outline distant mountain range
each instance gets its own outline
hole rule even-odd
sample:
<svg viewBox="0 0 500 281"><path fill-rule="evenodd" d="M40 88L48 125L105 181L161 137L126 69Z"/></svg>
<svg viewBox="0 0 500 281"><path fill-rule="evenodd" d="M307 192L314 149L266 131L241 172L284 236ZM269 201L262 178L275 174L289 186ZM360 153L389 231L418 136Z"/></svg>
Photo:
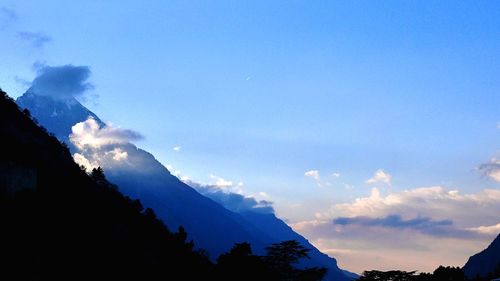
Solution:
<svg viewBox="0 0 500 281"><path fill-rule="evenodd" d="M311 250L311 259L300 266L314 266L325 267L329 270L325 279L338 281L351 280L354 274L341 270L337 265L336 260L322 253L272 213L256 209L237 212L229 210L215 201L204 196L174 176L152 155L129 142L114 142L96 146L78 146L71 142L70 137L73 125L90 120L101 129L106 126L97 116L78 102L74 97L56 98L38 95L31 89L16 100L20 107L29 109L33 117L43 126L60 140L67 143L73 153L77 153L89 161L103 167L107 177L127 195L140 200L147 207L151 207L170 229L175 229L182 225L198 247L208 250L210 257L214 258L230 249L235 242L249 242L257 253L262 253L264 247L272 243L293 239L298 241Z"/></svg>
<svg viewBox="0 0 500 281"><path fill-rule="evenodd" d="M476 277L488 277L490 273L497 272L498 276L489 276L495 278L500 278L500 236L499 234L490 245L484 250L470 257L466 264L464 265L463 270L466 275L470 280Z"/></svg>

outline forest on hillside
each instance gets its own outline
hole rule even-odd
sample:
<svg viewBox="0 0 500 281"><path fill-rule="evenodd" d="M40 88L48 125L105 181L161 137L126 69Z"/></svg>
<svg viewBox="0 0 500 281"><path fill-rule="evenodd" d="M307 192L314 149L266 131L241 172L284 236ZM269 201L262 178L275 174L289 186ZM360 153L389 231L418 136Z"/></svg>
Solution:
<svg viewBox="0 0 500 281"><path fill-rule="evenodd" d="M326 272L325 268L295 268L300 259L307 258L309 250L294 240L268 245L265 256L254 255L250 244L244 242L236 244L229 252L219 256L215 262L210 260L204 250L196 247L194 241L188 241L188 234L181 226L175 233L157 218L153 210L144 208L138 200L133 200L121 194L118 187L107 180L101 168L96 168L89 174L74 162L68 148L35 122L27 109L22 112L6 92L0 91L0 222L1 226L0 241L1 276L3 280L90 280L106 278L112 280L170 280L178 276L183 280L321 280Z"/></svg>

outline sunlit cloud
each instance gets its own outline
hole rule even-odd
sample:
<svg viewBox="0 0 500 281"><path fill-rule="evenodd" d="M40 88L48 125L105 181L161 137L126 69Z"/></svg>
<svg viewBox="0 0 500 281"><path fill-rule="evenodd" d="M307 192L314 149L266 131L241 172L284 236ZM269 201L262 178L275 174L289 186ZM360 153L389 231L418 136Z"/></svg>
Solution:
<svg viewBox="0 0 500 281"><path fill-rule="evenodd" d="M235 186L232 181L227 180L221 177L212 174L208 176L211 177L209 178L216 181L209 184L220 189L228 189L234 187L236 187ZM239 186L243 185L242 182Z"/></svg>
<svg viewBox="0 0 500 281"><path fill-rule="evenodd" d="M330 175L336 178L339 178L341 175L342 174L338 172L334 172Z"/></svg>
<svg viewBox="0 0 500 281"><path fill-rule="evenodd" d="M320 179L320 175L318 170L308 170L310 171L306 171L304 175L307 177L310 177L316 180L319 180Z"/></svg>
<svg viewBox="0 0 500 281"><path fill-rule="evenodd" d="M473 193L463 193L457 190L448 190L439 186L433 186L406 190L399 192L391 192L385 195L377 188L372 188L369 196L357 198L350 202L331 205L329 209L315 215L315 219L297 222L292 225L295 230L304 235L314 244L322 250L339 253L339 261L349 261L353 263L348 266L353 270L359 271L370 269L392 269L396 268L410 270L431 270L446 261L449 265L462 266L470 255L485 247L500 231L500 189L486 189ZM412 255L414 263L399 261L396 257Z"/></svg>
<svg viewBox="0 0 500 281"><path fill-rule="evenodd" d="M116 146L113 150L105 152L105 156L106 155L110 154L115 161L122 161L128 158L128 152L122 150L124 149L117 147Z"/></svg>
<svg viewBox="0 0 500 281"><path fill-rule="evenodd" d="M500 223L497 224L488 226L482 226L471 228L469 228L469 230L484 234L491 235L491 236L496 235L498 235L500 232Z"/></svg>
<svg viewBox="0 0 500 281"><path fill-rule="evenodd" d="M383 183L389 185L391 184L391 175L390 175L382 170L381 168L374 173L373 177L365 181L366 183L370 184Z"/></svg>
<svg viewBox="0 0 500 281"><path fill-rule="evenodd" d="M95 168L96 168L100 165L96 163L93 163L89 160L82 154L78 153L74 153L73 156L74 161L79 165L84 167L87 172L93 171L91 170Z"/></svg>
<svg viewBox="0 0 500 281"><path fill-rule="evenodd" d="M273 203L267 200L270 196L264 192L259 192L258 195L266 200L258 200L255 196L249 195L245 195L243 189L244 185L243 182L235 182L227 180L219 176L213 175L208 176L212 182L208 183L198 182L191 179L187 176L179 174L175 175L185 183L193 188L203 195L217 202L229 210L236 212L246 212L248 211L262 213L274 213Z"/></svg>
<svg viewBox="0 0 500 281"><path fill-rule="evenodd" d="M99 148L105 145L114 144L124 144L135 140L139 140L143 138L139 133L131 130L118 128L111 126L107 126L101 127L95 119L89 117L86 121L75 124L72 128L72 132L70 136L71 141L78 149L83 149L87 146L94 148Z"/></svg>

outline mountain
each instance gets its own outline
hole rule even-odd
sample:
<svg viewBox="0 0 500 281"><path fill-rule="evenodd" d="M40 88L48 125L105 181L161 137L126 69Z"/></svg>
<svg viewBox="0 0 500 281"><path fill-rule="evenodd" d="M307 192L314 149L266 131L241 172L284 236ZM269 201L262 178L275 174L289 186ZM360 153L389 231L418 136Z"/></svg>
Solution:
<svg viewBox="0 0 500 281"><path fill-rule="evenodd" d="M92 280L97 279L120 280L168 280L175 276L181 276L186 280L199 280L210 274L213 266L207 257L193 250L191 243L186 243L185 232L171 233L150 209L143 210L140 202L129 199L117 191L115 186L107 181L100 170L94 170L90 176L75 163L67 147L34 123L27 111L21 112L16 104L0 90L0 246L0 280Z"/></svg>
<svg viewBox="0 0 500 281"><path fill-rule="evenodd" d="M19 106L30 110L35 118L46 128L61 140L67 142L74 153L75 158L80 157L86 161L103 167L109 180L118 185L121 191L127 195L141 200L146 207L152 208L169 227L174 229L182 225L199 247L208 250L209 257L214 258L227 251L236 243L249 242L256 251L261 254L267 245L289 239L296 239L311 250L312 259L307 262L307 266L324 266L328 268L327 280L352 280L338 267L336 260L323 254L301 236L296 233L273 214L258 212L237 212L226 208L221 204L203 195L171 174L154 156L127 141L102 143L94 147L87 142L78 143L69 137L75 124L83 122L85 126L98 130L105 127L102 121L94 114L72 97L61 99L38 95L31 89L16 100Z"/></svg>
<svg viewBox="0 0 500 281"><path fill-rule="evenodd" d="M467 277L471 279L477 276L483 277L487 277L491 273L497 271L498 276L490 276L496 278L500 278L500 235L498 235L490 245L484 250L470 257L465 265L464 264L463 270Z"/></svg>
<svg viewBox="0 0 500 281"><path fill-rule="evenodd" d="M69 136L67 128L71 128L75 124L87 119L90 116L101 125L105 125L96 115L86 108L81 105L74 97L68 97L56 99L50 96L36 95L31 88L25 94L16 101L21 108L28 108L32 116L36 116L37 122L45 127L62 141L68 144L70 143L68 136ZM45 111L51 108L50 112Z"/></svg>
<svg viewBox="0 0 500 281"><path fill-rule="evenodd" d="M310 249L309 256L310 254L310 260L306 260L300 265L305 267L316 266L324 267L330 269L335 269L327 272L325 279L330 280L356 279L358 276L350 272L337 270L338 266L336 260L323 253L309 243L309 241L295 231L284 222L273 214L246 211L241 213L243 217L261 231L272 237L272 239L279 240L295 240Z"/></svg>

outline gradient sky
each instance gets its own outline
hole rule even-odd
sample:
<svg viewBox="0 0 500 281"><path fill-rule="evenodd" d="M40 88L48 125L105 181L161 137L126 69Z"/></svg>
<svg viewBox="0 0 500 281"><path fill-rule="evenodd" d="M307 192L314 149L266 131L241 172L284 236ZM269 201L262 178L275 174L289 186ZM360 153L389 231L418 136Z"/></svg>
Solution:
<svg viewBox="0 0 500 281"><path fill-rule="evenodd" d="M91 68L93 89L80 99L102 119L122 127L139 131L146 138L136 144L151 152L174 172L193 181L218 184L224 189L273 201L277 213L321 249L338 258L340 266L358 272L371 268L432 270L440 264L463 265L468 256L486 246L500 230L500 161L495 158L500 150L500 1L290 1L108 1L29 1L1 0L0 5L0 86L15 98L29 87L39 65L85 65ZM470 207L470 215L459 210ZM402 255L415 257L401 260Z"/></svg>

